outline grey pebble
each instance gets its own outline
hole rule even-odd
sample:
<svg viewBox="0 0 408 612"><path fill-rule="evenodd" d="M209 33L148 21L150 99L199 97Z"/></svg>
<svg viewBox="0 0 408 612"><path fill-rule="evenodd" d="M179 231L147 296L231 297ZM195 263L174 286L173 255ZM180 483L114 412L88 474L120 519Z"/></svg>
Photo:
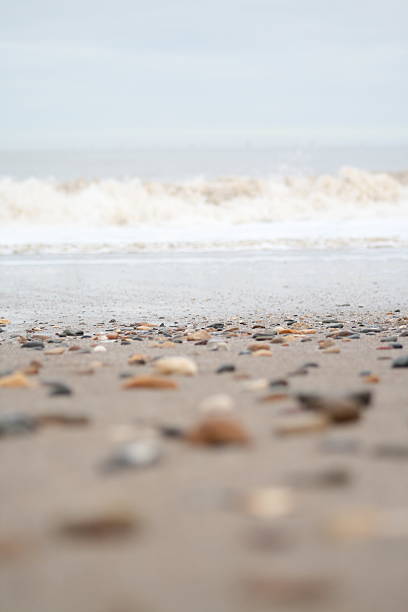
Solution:
<svg viewBox="0 0 408 612"><path fill-rule="evenodd" d="M231 364L224 364L217 368L216 373L219 374L231 372L234 372L236 369L235 365Z"/></svg>
<svg viewBox="0 0 408 612"><path fill-rule="evenodd" d="M0 436L16 435L32 433L38 426L37 420L35 417L22 413L17 412L15 413L5 413L0 415Z"/></svg>
<svg viewBox="0 0 408 612"><path fill-rule="evenodd" d="M39 341L27 341L21 345L21 348L32 348L43 349L44 347L44 343Z"/></svg>
<svg viewBox="0 0 408 612"><path fill-rule="evenodd" d="M142 468L150 466L158 462L162 455L161 448L157 440L151 439L147 440L141 440L125 444L119 448L106 460L102 463L102 471L107 472L114 472L128 468Z"/></svg>
<svg viewBox="0 0 408 612"><path fill-rule="evenodd" d="M404 355L399 357L393 361L392 366L394 368L408 367L408 355Z"/></svg>
<svg viewBox="0 0 408 612"><path fill-rule="evenodd" d="M72 394L72 390L69 386L64 383L63 383L56 381L47 381L42 384L44 384L50 387L50 390L49 395L51 396L70 395Z"/></svg>

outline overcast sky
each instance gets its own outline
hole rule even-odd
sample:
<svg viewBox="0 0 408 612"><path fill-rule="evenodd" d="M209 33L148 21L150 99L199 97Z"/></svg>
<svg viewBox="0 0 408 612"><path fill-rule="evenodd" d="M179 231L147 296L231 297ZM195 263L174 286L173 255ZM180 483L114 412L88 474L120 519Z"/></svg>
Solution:
<svg viewBox="0 0 408 612"><path fill-rule="evenodd" d="M408 143L408 1L402 0L207 0L198 3L193 0L39 0L17 1L0 0L1 148L38 147L116 147L208 145L261 146L283 143Z"/></svg>

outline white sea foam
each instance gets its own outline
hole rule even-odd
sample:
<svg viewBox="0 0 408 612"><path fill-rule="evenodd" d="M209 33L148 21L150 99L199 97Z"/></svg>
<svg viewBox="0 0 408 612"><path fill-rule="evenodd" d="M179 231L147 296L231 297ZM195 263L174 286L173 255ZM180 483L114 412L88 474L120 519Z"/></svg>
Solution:
<svg viewBox="0 0 408 612"><path fill-rule="evenodd" d="M251 178L243 177L230 177L208 180L201 178L181 182L143 181L137 178L123 180L109 179L63 183L53 180L28 179L19 181L8 178L0 178L0 249L4 252L31 250L67 251L74 250L134 250L146 248L175 248L235 246L255 247L282 246L344 246L349 244L377 246L408 243L408 186L405 175L371 173L353 168L344 168L336 176Z"/></svg>

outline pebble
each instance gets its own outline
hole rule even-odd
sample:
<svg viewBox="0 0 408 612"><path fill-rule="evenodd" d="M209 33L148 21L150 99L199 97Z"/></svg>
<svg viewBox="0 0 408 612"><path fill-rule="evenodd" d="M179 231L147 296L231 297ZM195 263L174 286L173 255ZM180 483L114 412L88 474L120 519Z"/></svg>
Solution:
<svg viewBox="0 0 408 612"><path fill-rule="evenodd" d="M228 395L224 394L215 394L217 395L212 395L204 399L199 405L200 411L208 413L208 412L212 412L216 413L221 412L229 412L234 408L234 403L232 397Z"/></svg>
<svg viewBox="0 0 408 612"><path fill-rule="evenodd" d="M105 347L101 345L98 345L93 348L93 352L105 352L107 351L106 347Z"/></svg>
<svg viewBox="0 0 408 612"><path fill-rule="evenodd" d="M319 448L323 452L329 453L350 454L356 453L360 447L360 441L351 438L337 437L326 437L321 443Z"/></svg>
<svg viewBox="0 0 408 612"><path fill-rule="evenodd" d="M21 372L16 372L9 375L3 376L0 377L0 388L25 388L32 387L33 383Z"/></svg>
<svg viewBox="0 0 408 612"><path fill-rule="evenodd" d="M392 362L392 368L400 368L404 367L408 368L408 355L404 355L404 356L399 357Z"/></svg>
<svg viewBox="0 0 408 612"><path fill-rule="evenodd" d="M224 364L217 368L216 373L219 374L231 372L234 372L236 369L235 365L231 364Z"/></svg>
<svg viewBox="0 0 408 612"><path fill-rule="evenodd" d="M32 433L38 427L37 419L33 416L18 412L11 413L4 413L0 414L0 436L16 435Z"/></svg>
<svg viewBox="0 0 408 612"><path fill-rule="evenodd" d="M292 416L278 419L274 425L274 433L279 436L286 436L299 434L320 432L326 429L329 423L327 418L321 415L307 414L297 414Z"/></svg>
<svg viewBox="0 0 408 612"><path fill-rule="evenodd" d="M138 353L131 355L128 359L128 363L129 365L133 365L137 364L138 365L142 365L146 364L148 360L148 356L144 354L139 354Z"/></svg>
<svg viewBox="0 0 408 612"><path fill-rule="evenodd" d="M319 605L331 598L333 587L333 580L324 576L314 576L309 574L297 576L295 575L287 575L279 576L275 571L274 575L253 577L242 582L245 588L246 594L250 599L252 609L265 611L268 610L294 609L299 610L309 609L313 605Z"/></svg>
<svg viewBox="0 0 408 612"><path fill-rule="evenodd" d="M90 418L86 416L82 415L69 414L53 413L46 413L37 417L37 423L42 426L53 425L71 426L75 427L88 425L90 422Z"/></svg>
<svg viewBox="0 0 408 612"><path fill-rule="evenodd" d="M275 487L271 488L266 488L256 489L248 493L239 500L239 507L248 515L259 518L280 518L288 515L292 513L295 507L295 503L293 491L289 488L283 487Z"/></svg>
<svg viewBox="0 0 408 612"><path fill-rule="evenodd" d="M161 447L158 441L153 439L140 440L124 444L120 447L106 460L102 463L102 470L106 472L110 472L128 468L143 468L151 466L155 464L161 459L162 455Z"/></svg>
<svg viewBox="0 0 408 612"><path fill-rule="evenodd" d="M21 344L21 348L30 348L43 349L45 345L44 344L43 342L37 341L28 341Z"/></svg>
<svg viewBox="0 0 408 612"><path fill-rule="evenodd" d="M71 388L67 385L63 383L56 381L48 381L43 383L44 384L50 387L50 390L49 395L51 396L55 396L70 395L73 393Z"/></svg>
<svg viewBox="0 0 408 612"><path fill-rule="evenodd" d="M138 526L138 523L130 513L114 512L97 513L87 516L64 520L56 530L59 535L77 540L97 541L101 540L121 538L128 538L135 530Z"/></svg>
<svg viewBox="0 0 408 612"><path fill-rule="evenodd" d="M193 376L197 374L198 370L196 363L193 360L186 357L166 357L158 360L154 362L154 368L161 374L180 374L186 376Z"/></svg>
<svg viewBox="0 0 408 612"><path fill-rule="evenodd" d="M263 379L256 379L245 381L243 382L242 386L244 390L251 391L255 391L267 389L268 383L267 379L261 378Z"/></svg>
<svg viewBox="0 0 408 612"><path fill-rule="evenodd" d="M352 479L351 474L347 469L340 467L336 467L323 470L322 471L310 472L303 471L294 473L289 476L289 483L293 486L311 488L333 488L346 486L351 483Z"/></svg>
<svg viewBox="0 0 408 612"><path fill-rule="evenodd" d="M65 348L63 347L57 347L55 348L46 350L44 353L46 355L59 355L64 353L65 352Z"/></svg>
<svg viewBox="0 0 408 612"><path fill-rule="evenodd" d="M186 433L185 439L189 442L196 445L220 446L229 445L248 445L250 441L250 437L248 433L244 428L237 420L231 418L209 417L203 421Z"/></svg>
<svg viewBox="0 0 408 612"><path fill-rule="evenodd" d="M388 442L386 443L379 443L374 446L373 450L373 454L375 457L387 459L408 460L408 443L394 443Z"/></svg>
<svg viewBox="0 0 408 612"><path fill-rule="evenodd" d="M125 389L143 388L150 389L178 389L178 384L176 381L166 378L158 376L148 375L141 375L130 378L123 383L122 388Z"/></svg>
<svg viewBox="0 0 408 612"><path fill-rule="evenodd" d="M289 385L289 383L286 379L282 378L277 378L279 379L274 379L269 382L269 387L273 388L276 387L280 387L285 386L285 387Z"/></svg>

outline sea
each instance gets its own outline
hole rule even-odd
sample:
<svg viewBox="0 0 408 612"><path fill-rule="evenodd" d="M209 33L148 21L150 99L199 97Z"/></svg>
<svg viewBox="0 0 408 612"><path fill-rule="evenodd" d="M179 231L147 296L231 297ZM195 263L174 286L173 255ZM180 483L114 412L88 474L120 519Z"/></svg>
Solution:
<svg viewBox="0 0 408 612"><path fill-rule="evenodd" d="M408 247L408 146L385 146L323 147L315 145L257 149L248 144L240 149L221 149L211 150L194 147L182 149L57 150L0 151L0 255L77 254L129 254L172 251L183 252L330 249L391 249Z"/></svg>

